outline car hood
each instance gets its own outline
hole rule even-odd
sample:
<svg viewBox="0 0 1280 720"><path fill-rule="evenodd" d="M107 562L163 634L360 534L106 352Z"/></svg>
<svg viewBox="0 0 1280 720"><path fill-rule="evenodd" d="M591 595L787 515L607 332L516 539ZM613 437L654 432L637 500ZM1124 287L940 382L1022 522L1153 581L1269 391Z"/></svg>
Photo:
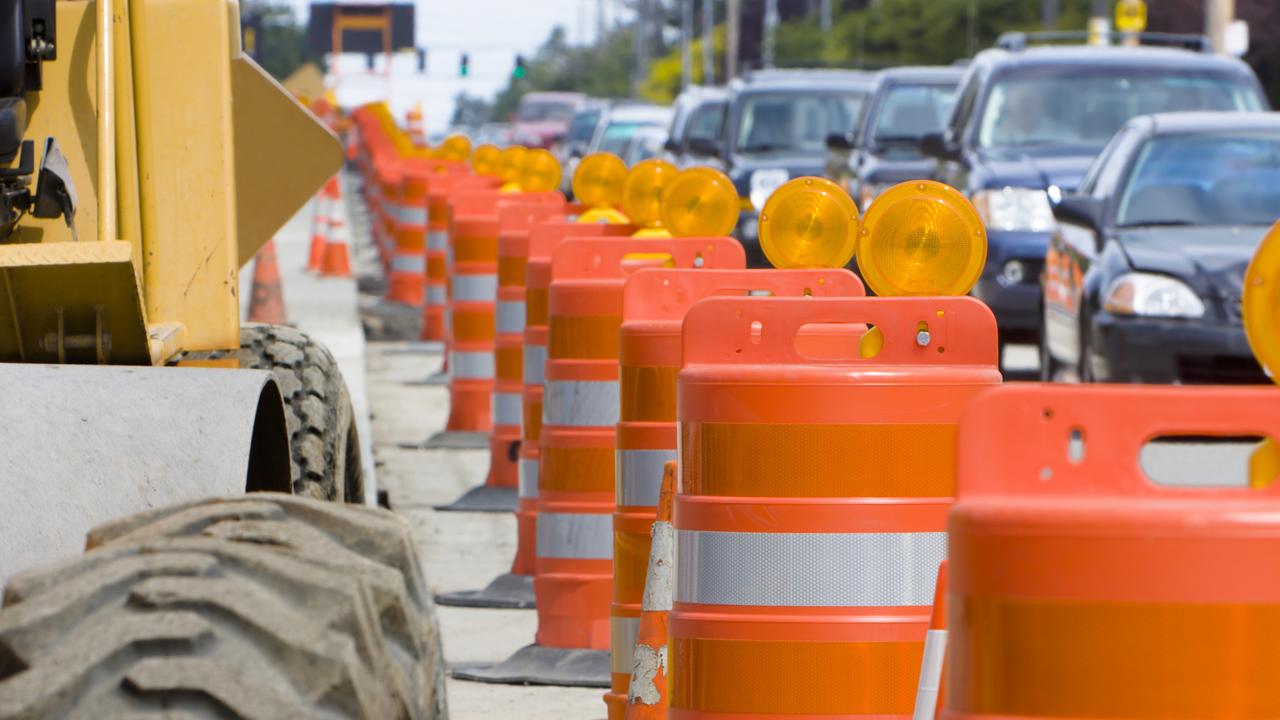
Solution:
<svg viewBox="0 0 1280 720"><path fill-rule="evenodd" d="M988 175L987 187L1024 187L1044 189L1054 185L1067 192L1076 190L1089 166L1095 157L1095 153L1043 154L1006 150L994 151L985 151L981 158Z"/></svg>
<svg viewBox="0 0 1280 720"><path fill-rule="evenodd" d="M1139 271L1170 275L1182 279L1200 293L1238 297L1242 290L1245 268L1268 228L1257 226L1198 226L1182 227L1127 228L1117 230L1115 238L1125 252L1132 268Z"/></svg>
<svg viewBox="0 0 1280 720"><path fill-rule="evenodd" d="M730 174L740 193L746 194L751 173L759 169L785 169L791 178L806 176L820 176L824 175L825 153L810 154L770 153L768 154L736 154L732 156L730 164L732 169Z"/></svg>
<svg viewBox="0 0 1280 720"><path fill-rule="evenodd" d="M863 165L860 175L863 181L880 184L895 183L929 177L933 175L937 165L935 159L918 157L914 158L898 157L900 158L872 156L867 158Z"/></svg>

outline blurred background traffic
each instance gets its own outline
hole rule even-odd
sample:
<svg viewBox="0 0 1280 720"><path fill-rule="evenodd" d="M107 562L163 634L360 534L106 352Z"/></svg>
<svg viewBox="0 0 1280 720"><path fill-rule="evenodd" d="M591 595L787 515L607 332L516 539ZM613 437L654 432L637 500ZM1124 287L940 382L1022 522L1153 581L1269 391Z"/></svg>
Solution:
<svg viewBox="0 0 1280 720"><path fill-rule="evenodd" d="M709 166L725 172L737 189L742 212L734 232L755 267L767 264L758 239L759 213L772 192L797 176L821 175L838 182L864 212L880 191L906 179L929 178L953 185L971 199L987 229L989 250L975 294L996 312L1006 371L1081 382L1255 383L1267 380L1245 341L1241 312L1244 268L1265 231L1280 217L1280 119L1270 111L1280 99L1280 2L1269 0L562 0L448 2L244 4L245 48L284 83L318 83L341 108L381 99L429 146L461 132L478 144L548 148L562 163L565 193L580 159L596 152L614 153L629 166L657 156L679 167Z"/></svg>

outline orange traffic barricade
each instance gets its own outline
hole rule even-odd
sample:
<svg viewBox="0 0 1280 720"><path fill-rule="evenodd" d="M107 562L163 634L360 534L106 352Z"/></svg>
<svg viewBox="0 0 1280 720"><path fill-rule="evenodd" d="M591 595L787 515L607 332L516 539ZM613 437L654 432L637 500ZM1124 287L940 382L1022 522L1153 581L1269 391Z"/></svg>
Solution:
<svg viewBox="0 0 1280 720"><path fill-rule="evenodd" d="M482 589L442 594L436 598L441 605L505 608L532 608L534 604L532 581L535 569L536 513L540 453L539 442L542 415L543 373L547 352L548 297L551 271L551 252L562 241L571 237L621 237L629 235L633 229L630 225L596 225L556 220L544 220L533 223L523 244L516 238L508 239L506 246L508 273L524 266L524 311L522 356L521 437L518 450L517 527L517 549L510 572L500 575ZM502 272L503 241L500 237L500 284Z"/></svg>
<svg viewBox="0 0 1280 720"><path fill-rule="evenodd" d="M390 210L393 242L390 259L388 264L386 301L417 307L424 303L426 271L426 253L425 242L427 207L426 191L428 181L424 169L411 167L406 163L401 169L397 191Z"/></svg>
<svg viewBox="0 0 1280 720"><path fill-rule="evenodd" d="M632 665L632 648L636 640L649 551L650 528L654 519L664 465L677 456L676 379L681 363L681 327L686 311L697 301L714 295L811 296L859 297L865 294L861 282L848 270L702 270L644 269L630 276L624 285L620 337L620 415L617 427L617 470L614 520L614 589L611 617L612 689L605 697L611 720L622 719Z"/></svg>
<svg viewBox="0 0 1280 720"><path fill-rule="evenodd" d="M1201 479L1202 487L1158 485L1141 468L1164 464L1158 454L1179 449L1147 445L1155 438L1280 438L1280 409L1274 388L1185 388L1022 385L991 392L975 402L962 423L958 496L949 520L950 545L945 718L1280 718L1276 645L1280 624L1280 575L1275 570L1280 547L1280 488L1269 475L1254 488L1223 471Z"/></svg>
<svg viewBox="0 0 1280 720"><path fill-rule="evenodd" d="M745 260L741 245L733 238L570 239L553 250L550 292L548 296L549 328L540 446L540 467L537 506L535 598L539 621L536 642L497 666L454 675L497 681L608 687L610 683L609 647L610 637L609 606L612 588L614 469L619 400L618 332L621 321L623 284L630 273L647 266L742 268Z"/></svg>
<svg viewBox="0 0 1280 720"><path fill-rule="evenodd" d="M671 619L670 717L674 719L746 717L909 717L912 712L937 569L946 552L945 516L955 489L956 429L962 411L976 394L999 382L996 323L988 307L971 298L712 298L700 302L687 313L682 331L683 365L677 380L682 476L675 512L678 581ZM856 344L802 342L804 333L830 327L857 330L869 326Z"/></svg>

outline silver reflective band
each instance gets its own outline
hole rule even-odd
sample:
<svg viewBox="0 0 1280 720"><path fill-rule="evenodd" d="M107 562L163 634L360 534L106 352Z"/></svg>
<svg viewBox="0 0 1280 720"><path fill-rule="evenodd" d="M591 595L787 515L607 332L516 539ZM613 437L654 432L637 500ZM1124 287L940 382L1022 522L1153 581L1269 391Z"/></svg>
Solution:
<svg viewBox="0 0 1280 720"><path fill-rule="evenodd" d="M498 301L496 315L496 333L501 334L516 334L524 332L526 308L524 301Z"/></svg>
<svg viewBox="0 0 1280 720"><path fill-rule="evenodd" d="M934 720L941 680L948 636L946 630L929 629L926 636L913 720Z"/></svg>
<svg viewBox="0 0 1280 720"><path fill-rule="evenodd" d="M426 287L426 303L429 305L444 305L447 301L447 295L445 286L436 284L428 284Z"/></svg>
<svg viewBox="0 0 1280 720"><path fill-rule="evenodd" d="M525 458L520 458L518 469L518 497L522 499L536 499L538 495L539 461Z"/></svg>
<svg viewBox="0 0 1280 720"><path fill-rule="evenodd" d="M616 454L616 505L621 506L657 506L659 498L665 462L677 460L676 450L620 450Z"/></svg>
<svg viewBox="0 0 1280 720"><path fill-rule="evenodd" d="M494 302L497 286L497 276L489 274L483 275L455 275L453 279L453 299L458 302Z"/></svg>
<svg viewBox="0 0 1280 720"><path fill-rule="evenodd" d="M447 249L447 240L448 236L447 231L438 231L427 231L426 236L426 247L431 250L444 251Z"/></svg>
<svg viewBox="0 0 1280 720"><path fill-rule="evenodd" d="M611 672L616 673L624 673L630 675L632 668L632 661L639 628L639 617L628 617L610 616L611 652Z"/></svg>
<svg viewBox="0 0 1280 720"><path fill-rule="evenodd" d="M534 345L526 343L523 349L523 380L526 385L543 385L545 381L544 369L548 354L548 349L546 345Z"/></svg>
<svg viewBox="0 0 1280 720"><path fill-rule="evenodd" d="M495 392L492 397L492 416L494 425L509 426L519 426L522 418L522 395L518 393L501 393Z"/></svg>
<svg viewBox="0 0 1280 720"><path fill-rule="evenodd" d="M612 560L613 554L612 516L605 514L574 514L539 512L537 519L537 536L536 555L540 558L586 559Z"/></svg>
<svg viewBox="0 0 1280 720"><path fill-rule="evenodd" d="M401 210L398 204L385 199L383 205L384 209L384 213L390 220L394 224L398 223L401 214Z"/></svg>
<svg viewBox="0 0 1280 720"><path fill-rule="evenodd" d="M931 606L939 564L946 556L946 532L898 533L767 533L677 530L677 602L757 606L856 607Z"/></svg>
<svg viewBox="0 0 1280 720"><path fill-rule="evenodd" d="M390 269L394 272L402 272L420 274L425 273L426 267L425 255L417 255L398 253L393 255Z"/></svg>
<svg viewBox="0 0 1280 720"><path fill-rule="evenodd" d="M615 381L573 381L547 380L545 384L544 407L544 424L574 427L613 427L619 420L619 383Z"/></svg>
<svg viewBox="0 0 1280 720"><path fill-rule="evenodd" d="M426 225L427 217L427 212L426 208L412 205L406 205L401 207L400 222L401 224L421 227Z"/></svg>
<svg viewBox="0 0 1280 720"><path fill-rule="evenodd" d="M453 351L450 356L450 364L452 376L456 378L487 379L494 377L495 364L493 354L489 352L475 352Z"/></svg>

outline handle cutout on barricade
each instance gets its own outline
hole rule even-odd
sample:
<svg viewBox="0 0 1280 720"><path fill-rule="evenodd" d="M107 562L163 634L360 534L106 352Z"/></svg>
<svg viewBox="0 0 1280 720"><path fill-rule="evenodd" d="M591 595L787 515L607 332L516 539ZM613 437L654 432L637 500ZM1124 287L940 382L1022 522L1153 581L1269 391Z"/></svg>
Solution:
<svg viewBox="0 0 1280 720"><path fill-rule="evenodd" d="M1218 436L1162 435L1145 442L1139 454L1139 463L1148 481L1158 486L1206 489L1229 487L1250 487L1251 460L1264 438L1260 436Z"/></svg>
<svg viewBox="0 0 1280 720"><path fill-rule="evenodd" d="M857 362L861 360L872 359L879 351L879 345L871 355L865 354L866 339L869 334L880 332L873 326L861 323L836 323L823 322L805 324L798 329L793 342L796 353L807 360L822 361L838 361ZM760 324L757 320L752 327Z"/></svg>
<svg viewBox="0 0 1280 720"><path fill-rule="evenodd" d="M731 237L631 238L618 239L606 238L575 238L566 239L552 250L552 276L555 280L624 278L646 268L676 268L715 267L736 269L745 267L745 255L740 243Z"/></svg>

